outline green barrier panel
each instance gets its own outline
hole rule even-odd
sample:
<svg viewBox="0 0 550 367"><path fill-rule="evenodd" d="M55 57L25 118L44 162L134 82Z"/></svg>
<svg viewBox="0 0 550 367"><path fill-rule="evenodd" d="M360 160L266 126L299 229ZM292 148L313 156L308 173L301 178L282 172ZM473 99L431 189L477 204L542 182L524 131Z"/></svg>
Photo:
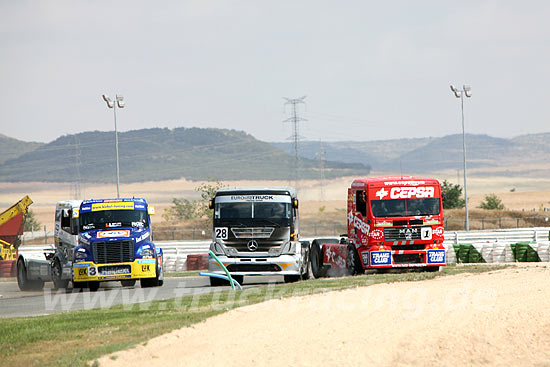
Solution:
<svg viewBox="0 0 550 367"><path fill-rule="evenodd" d="M458 263L460 262L459 259L459 255L460 245L458 244L453 244L453 248L455 253L456 262Z"/></svg>
<svg viewBox="0 0 550 367"><path fill-rule="evenodd" d="M472 263L486 263L486 261L482 256L480 252L472 245L471 246L469 253L469 262Z"/></svg>
<svg viewBox="0 0 550 367"><path fill-rule="evenodd" d="M518 242L520 243L511 244L511 246L515 261L520 262L540 262L541 260L537 252L531 247L531 243L527 242Z"/></svg>
<svg viewBox="0 0 550 367"><path fill-rule="evenodd" d="M472 244L460 244L458 245L454 245L455 251L457 251L457 262L462 263L486 263L481 254Z"/></svg>
<svg viewBox="0 0 550 367"><path fill-rule="evenodd" d="M462 263L468 263L469 261L469 252L473 245L469 244L459 244L459 249L457 258L457 262Z"/></svg>

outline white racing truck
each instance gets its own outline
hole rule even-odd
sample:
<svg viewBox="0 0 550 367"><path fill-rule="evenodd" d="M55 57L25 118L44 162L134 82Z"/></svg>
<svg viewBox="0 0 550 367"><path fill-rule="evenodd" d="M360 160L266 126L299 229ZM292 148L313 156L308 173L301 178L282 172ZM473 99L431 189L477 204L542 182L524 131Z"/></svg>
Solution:
<svg viewBox="0 0 550 367"><path fill-rule="evenodd" d="M213 226L213 240L210 249L224 265L237 282L242 283L245 276L283 275L286 283L309 278L308 265L310 244L306 241L299 241L299 223L298 200L293 187L243 188L223 188L217 191L214 198L210 202L210 208L214 209ZM224 271L211 255L208 261L208 269L210 273L225 275ZM226 280L210 277L211 286L227 284Z"/></svg>

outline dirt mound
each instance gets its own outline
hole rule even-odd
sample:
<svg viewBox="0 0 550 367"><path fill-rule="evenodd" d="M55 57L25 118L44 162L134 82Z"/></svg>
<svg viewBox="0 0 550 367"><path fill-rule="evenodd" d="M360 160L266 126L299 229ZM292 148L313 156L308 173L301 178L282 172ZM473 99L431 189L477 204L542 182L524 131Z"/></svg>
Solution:
<svg viewBox="0 0 550 367"><path fill-rule="evenodd" d="M105 357L100 360L100 366L155 366L178 365L209 366L276 365L365 365L390 366L413 365L431 366L550 365L550 269L541 264L537 266L524 266L486 273L442 277L427 281L385 284L311 296L271 301L236 309L193 326L177 330L149 341L146 345Z"/></svg>

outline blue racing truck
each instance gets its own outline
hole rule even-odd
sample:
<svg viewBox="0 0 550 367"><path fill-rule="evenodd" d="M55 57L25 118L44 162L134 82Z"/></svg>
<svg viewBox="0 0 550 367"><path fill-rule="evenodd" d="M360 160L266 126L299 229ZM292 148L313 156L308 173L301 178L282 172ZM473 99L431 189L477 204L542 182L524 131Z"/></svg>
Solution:
<svg viewBox="0 0 550 367"><path fill-rule="evenodd" d="M150 215L153 211L142 198L128 198L126 199L107 199L59 202L56 207L55 224L55 249L45 251L43 255L31 257L20 254L17 265L18 269L17 277L20 290L30 290L41 289L46 281L53 281L55 288L67 288L71 280L74 288L88 288L92 291L96 291L102 281L121 281L123 286L134 286L138 278L142 287L163 286L163 258L162 249L156 247L151 238L151 230Z"/></svg>

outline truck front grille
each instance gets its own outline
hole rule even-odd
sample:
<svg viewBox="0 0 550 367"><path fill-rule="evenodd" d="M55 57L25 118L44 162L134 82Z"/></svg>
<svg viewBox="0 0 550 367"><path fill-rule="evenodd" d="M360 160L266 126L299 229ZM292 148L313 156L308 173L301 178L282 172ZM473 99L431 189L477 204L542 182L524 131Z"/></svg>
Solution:
<svg viewBox="0 0 550 367"><path fill-rule="evenodd" d="M278 265L274 264L231 264L227 266L228 271L233 272L270 272L278 272L282 270Z"/></svg>
<svg viewBox="0 0 550 367"><path fill-rule="evenodd" d="M270 238L275 228L269 227L249 227L245 228L230 228L235 238L242 239L250 238L259 239L265 239Z"/></svg>
<svg viewBox="0 0 550 367"><path fill-rule="evenodd" d="M134 246L133 241L126 240L124 241L119 241L107 242L103 241L97 242L93 244L93 252L95 263L98 264L119 263L126 262L134 262Z"/></svg>
<svg viewBox="0 0 550 367"><path fill-rule="evenodd" d="M384 239L387 241L420 240L421 238L421 227L389 227L384 229Z"/></svg>

